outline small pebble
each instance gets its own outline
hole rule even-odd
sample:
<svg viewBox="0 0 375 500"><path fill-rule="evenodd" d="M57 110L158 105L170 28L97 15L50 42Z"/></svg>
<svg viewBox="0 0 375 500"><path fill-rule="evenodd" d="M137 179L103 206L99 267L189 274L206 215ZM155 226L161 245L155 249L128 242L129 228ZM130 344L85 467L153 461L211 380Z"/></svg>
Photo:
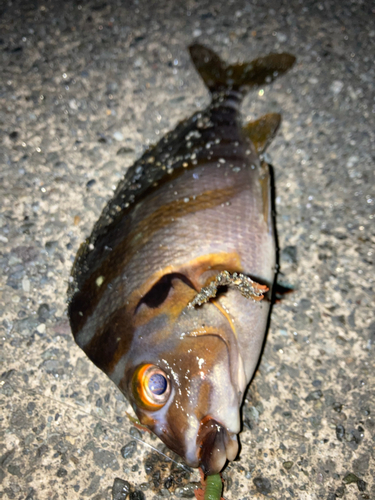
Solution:
<svg viewBox="0 0 375 500"><path fill-rule="evenodd" d="M129 498L131 500L145 500L145 495L142 491L136 490L138 491L131 492Z"/></svg>
<svg viewBox="0 0 375 500"><path fill-rule="evenodd" d="M120 142L124 140L124 136L123 135L120 131L116 131L113 135L113 137L116 141Z"/></svg>
<svg viewBox="0 0 375 500"><path fill-rule="evenodd" d="M283 462L283 467L287 470L289 471L292 467L294 463L291 461L285 461L287 462Z"/></svg>
<svg viewBox="0 0 375 500"><path fill-rule="evenodd" d="M38 325L36 329L37 329L37 331L41 334L45 333L46 329L46 325L43 323L42 323Z"/></svg>
<svg viewBox="0 0 375 500"><path fill-rule="evenodd" d="M344 476L343 481L346 485L347 484L357 483L359 478L353 473L349 473Z"/></svg>
<svg viewBox="0 0 375 500"><path fill-rule="evenodd" d="M121 452L122 457L126 459L132 457L137 448L137 444L136 441L131 441L126 444L126 445L122 447Z"/></svg>
<svg viewBox="0 0 375 500"><path fill-rule="evenodd" d="M366 490L367 484L364 480L360 479L359 478L357 482L357 486L359 490L359 491L364 492Z"/></svg>
<svg viewBox="0 0 375 500"><path fill-rule="evenodd" d="M342 441L345 436L345 428L341 425L340 424L336 426L336 436L339 441Z"/></svg>
<svg viewBox="0 0 375 500"><path fill-rule="evenodd" d="M66 476L68 474L66 469L62 468L59 468L57 472L57 477L61 478Z"/></svg>
<svg viewBox="0 0 375 500"><path fill-rule="evenodd" d="M271 492L271 483L269 479L262 477L257 477L253 479L253 482L258 492L262 493L262 494L266 495Z"/></svg>
<svg viewBox="0 0 375 500"><path fill-rule="evenodd" d="M135 427L131 427L129 431L131 436L135 438L141 439L142 437L142 435L140 431Z"/></svg>
<svg viewBox="0 0 375 500"><path fill-rule="evenodd" d="M330 87L330 90L336 95L340 93L344 86L344 84L342 81L336 80L334 81L333 81Z"/></svg>
<svg viewBox="0 0 375 500"><path fill-rule="evenodd" d="M112 500L125 500L127 497L130 491L131 486L129 482L119 478L115 478L112 488Z"/></svg>
<svg viewBox="0 0 375 500"><path fill-rule="evenodd" d="M29 293L30 291L30 282L28 278L26 277L25 276L22 280L22 288L25 293Z"/></svg>
<svg viewBox="0 0 375 500"><path fill-rule="evenodd" d="M189 484L176 488L174 492L175 496L179 498L194 498L195 496L195 491L197 488L196 484L192 483L189 483Z"/></svg>

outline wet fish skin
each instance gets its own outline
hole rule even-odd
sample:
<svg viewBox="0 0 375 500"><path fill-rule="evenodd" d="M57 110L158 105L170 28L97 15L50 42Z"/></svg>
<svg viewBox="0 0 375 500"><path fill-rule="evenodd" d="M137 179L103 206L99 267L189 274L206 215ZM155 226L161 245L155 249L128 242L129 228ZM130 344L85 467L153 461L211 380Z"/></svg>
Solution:
<svg viewBox="0 0 375 500"><path fill-rule="evenodd" d="M269 82L292 66L295 58L287 54L271 54L247 64L227 66L208 48L195 44L189 49L194 63L212 94L212 102L207 109L182 122L130 168L96 224L91 235L78 252L72 271L68 310L73 334L77 343L94 363L106 373L129 399L142 424L146 425L191 466L201 466L208 475L216 473L237 454L240 425L239 410L245 390L257 365L266 329L270 306L269 301L254 302L243 297L235 289L229 289L207 304L191 310L187 307L201 288L207 285L219 271L242 273L271 288L275 273L275 243L270 196L270 177L268 166L258 158L278 129L281 115L271 114L242 127L240 123L239 108L243 95L250 89ZM168 385L168 397L161 406L145 404L140 394L138 375L146 364L157 368Z"/></svg>

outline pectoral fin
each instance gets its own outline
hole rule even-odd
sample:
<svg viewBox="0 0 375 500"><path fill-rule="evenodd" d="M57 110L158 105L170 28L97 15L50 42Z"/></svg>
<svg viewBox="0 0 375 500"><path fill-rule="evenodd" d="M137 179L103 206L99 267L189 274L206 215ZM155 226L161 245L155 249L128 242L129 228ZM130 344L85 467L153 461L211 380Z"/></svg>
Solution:
<svg viewBox="0 0 375 500"><path fill-rule="evenodd" d="M257 120L249 123L243 127L244 132L247 137L251 140L259 154L263 153L267 147L274 137L278 129L281 122L281 115L277 113L271 113L263 116Z"/></svg>

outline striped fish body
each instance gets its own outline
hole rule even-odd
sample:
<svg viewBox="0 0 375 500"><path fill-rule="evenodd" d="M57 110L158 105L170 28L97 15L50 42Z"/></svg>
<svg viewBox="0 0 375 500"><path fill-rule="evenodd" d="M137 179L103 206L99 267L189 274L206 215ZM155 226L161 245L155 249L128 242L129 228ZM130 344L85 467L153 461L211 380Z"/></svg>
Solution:
<svg viewBox="0 0 375 500"><path fill-rule="evenodd" d="M246 299L235 289L222 289L216 298L200 307L187 307L201 289L211 282L219 272L242 273L271 288L275 273L275 242L270 199L270 175L268 166L258 158L278 127L280 115L268 115L244 127L240 124L239 109L244 92L250 88L262 84L288 69L295 59L287 54L272 54L246 65L227 66L209 49L196 45L190 48L193 61L212 94L212 105L180 124L130 168L96 225L90 237L81 247L72 270L72 281L69 291L69 315L74 339L93 362L109 376L130 401L142 424L147 426L191 466L201 466L206 474L214 474L221 470L227 460L233 460L238 452L237 434L240 430L240 408L245 390L257 365L265 334L270 306L269 300L255 301Z"/></svg>

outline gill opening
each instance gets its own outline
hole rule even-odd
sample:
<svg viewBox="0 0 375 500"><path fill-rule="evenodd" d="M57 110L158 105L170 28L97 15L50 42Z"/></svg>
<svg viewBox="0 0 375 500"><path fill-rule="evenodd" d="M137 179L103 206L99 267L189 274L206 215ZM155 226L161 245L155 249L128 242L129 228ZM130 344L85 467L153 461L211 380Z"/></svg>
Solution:
<svg viewBox="0 0 375 500"><path fill-rule="evenodd" d="M211 301L214 306L219 310L226 319L228 322L237 340L237 338L238 338L235 326L233 321L228 312L218 301L218 299L215 299Z"/></svg>

